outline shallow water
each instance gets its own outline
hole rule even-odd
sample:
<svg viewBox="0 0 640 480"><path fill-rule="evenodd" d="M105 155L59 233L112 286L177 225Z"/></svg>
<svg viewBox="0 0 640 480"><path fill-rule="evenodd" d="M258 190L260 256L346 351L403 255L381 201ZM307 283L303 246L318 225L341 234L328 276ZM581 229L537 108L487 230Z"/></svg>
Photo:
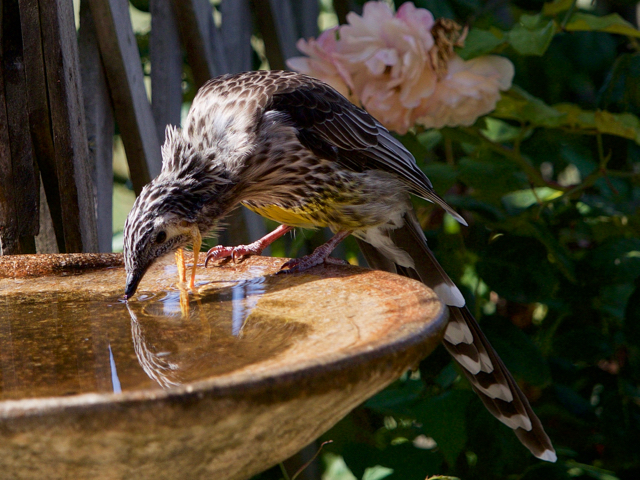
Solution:
<svg viewBox="0 0 640 480"><path fill-rule="evenodd" d="M55 396L171 387L219 375L223 375L281 354L295 342L309 334L310 327L306 324L277 317L267 309L256 308L262 296L277 287L269 278L257 277L246 281L239 281L199 296L182 297L179 290L167 290L151 295L139 295L128 303L114 296L89 295L84 293L0 296L0 400Z"/></svg>

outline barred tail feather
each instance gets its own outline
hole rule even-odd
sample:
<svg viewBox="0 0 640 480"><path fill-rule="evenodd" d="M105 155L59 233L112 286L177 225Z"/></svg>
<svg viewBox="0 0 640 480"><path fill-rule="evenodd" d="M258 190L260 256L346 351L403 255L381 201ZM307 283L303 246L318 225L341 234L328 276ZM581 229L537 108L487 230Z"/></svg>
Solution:
<svg viewBox="0 0 640 480"><path fill-rule="evenodd" d="M537 457L545 461L556 462L556 455L550 440L524 394L493 348L466 306L461 293L441 267L428 247L426 240L413 211L409 211L405 216L405 226L386 233L395 245L409 254L415 262L415 268L402 267L386 256L378 249L362 240L357 241L367 261L371 267L400 274L423 282L435 291L443 302L450 307L450 319L444 334L443 344L461 368L485 406L497 419L512 429L521 442Z"/></svg>
<svg viewBox="0 0 640 480"><path fill-rule="evenodd" d="M473 337L473 341L468 345L464 340L456 344L447 333L450 329L448 325L443 342L444 346L462 368L467 378L487 409L500 421L512 429L521 442L538 458L552 462L556 461L555 451L541 423L531 407L527 399L504 364L483 333L467 307L460 308L450 307L450 325L458 325L458 329L465 329L459 325L464 324ZM480 362L473 362L473 358L480 358Z"/></svg>

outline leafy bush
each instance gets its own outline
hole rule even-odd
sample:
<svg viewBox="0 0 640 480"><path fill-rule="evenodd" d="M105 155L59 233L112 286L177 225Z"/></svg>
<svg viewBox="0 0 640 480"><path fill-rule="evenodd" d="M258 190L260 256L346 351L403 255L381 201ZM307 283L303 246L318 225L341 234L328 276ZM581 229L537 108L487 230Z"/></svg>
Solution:
<svg viewBox="0 0 640 480"><path fill-rule="evenodd" d="M612 8L628 13L635 2L597 3L594 10L583 11L572 0L491 2L475 0L415 1L415 5L471 26L461 57L466 59L491 52L509 57L516 67L514 87L503 95L495 111L469 127L410 132L401 138L447 201L464 212L471 224L463 229L434 206L417 200L416 207L431 245L442 264L463 289L485 332L525 391L559 453L558 464L547 464L532 457L507 428L491 418L442 348L424 360L419 367L355 410L321 439L334 441L323 449L324 457L334 462L341 457L358 480L364 475L409 480L440 474L470 479L623 479L640 478L640 227L640 32ZM265 472L259 479L281 478L280 470ZM390 470L371 470L377 464Z"/></svg>

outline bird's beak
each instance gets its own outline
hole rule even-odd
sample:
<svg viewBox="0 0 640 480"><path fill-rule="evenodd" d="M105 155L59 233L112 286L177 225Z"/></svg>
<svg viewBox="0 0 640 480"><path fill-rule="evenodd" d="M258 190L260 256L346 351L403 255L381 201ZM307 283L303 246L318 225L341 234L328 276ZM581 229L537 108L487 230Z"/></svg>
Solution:
<svg viewBox="0 0 640 480"><path fill-rule="evenodd" d="M134 271L127 275L125 291L124 299L126 300L131 298L135 293L142 277L144 272L140 271Z"/></svg>

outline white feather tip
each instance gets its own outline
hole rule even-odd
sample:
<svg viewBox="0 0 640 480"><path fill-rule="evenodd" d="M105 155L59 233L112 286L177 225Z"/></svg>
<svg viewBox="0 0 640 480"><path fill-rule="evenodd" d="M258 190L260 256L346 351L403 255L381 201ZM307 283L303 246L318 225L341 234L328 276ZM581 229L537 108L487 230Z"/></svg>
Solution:
<svg viewBox="0 0 640 480"><path fill-rule="evenodd" d="M552 450L545 450L542 454L538 455L535 455L541 460L549 462L554 463L557 461L557 457L556 453Z"/></svg>

